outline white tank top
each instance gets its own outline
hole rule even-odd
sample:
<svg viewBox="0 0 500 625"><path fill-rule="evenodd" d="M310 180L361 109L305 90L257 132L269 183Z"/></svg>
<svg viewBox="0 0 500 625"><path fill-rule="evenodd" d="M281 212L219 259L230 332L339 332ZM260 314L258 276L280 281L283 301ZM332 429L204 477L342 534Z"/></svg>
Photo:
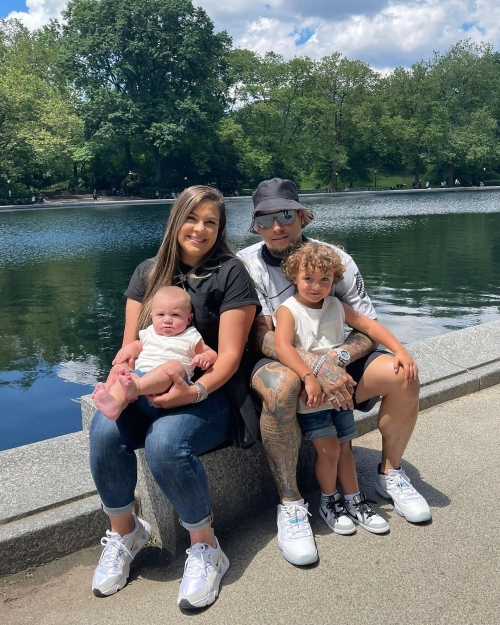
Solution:
<svg viewBox="0 0 500 625"><path fill-rule="evenodd" d="M345 317L344 310L340 302L336 297L328 296L324 299L322 309L309 308L300 303L292 296L281 305L287 307L291 312L295 321L293 346L317 355L324 355L333 349L343 344L345 339L345 332L344 327ZM312 413L332 408L331 402L327 402L316 408L311 408L306 405L305 398L299 398L298 412L303 414ZM273 321L276 326L276 318L274 313Z"/></svg>

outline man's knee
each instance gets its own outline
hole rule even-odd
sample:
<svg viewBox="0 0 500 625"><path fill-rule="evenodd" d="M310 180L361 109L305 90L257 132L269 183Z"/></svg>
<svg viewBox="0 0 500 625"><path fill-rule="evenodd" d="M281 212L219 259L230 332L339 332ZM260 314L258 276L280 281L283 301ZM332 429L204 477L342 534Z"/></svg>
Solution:
<svg viewBox="0 0 500 625"><path fill-rule="evenodd" d="M252 388L257 395L262 401L264 407L270 404L275 405L296 404L301 387L301 382L298 376L292 370L278 362L272 362L260 368L255 374L252 380Z"/></svg>
<svg viewBox="0 0 500 625"><path fill-rule="evenodd" d="M395 374L394 367L394 360L392 356L384 355L374 360L367 368L358 384L356 391L356 400L361 403L372 397L379 396L384 397L388 396L399 397L404 397L408 400L412 398L418 398L420 387L419 379L406 380L405 375L405 371L401 366Z"/></svg>

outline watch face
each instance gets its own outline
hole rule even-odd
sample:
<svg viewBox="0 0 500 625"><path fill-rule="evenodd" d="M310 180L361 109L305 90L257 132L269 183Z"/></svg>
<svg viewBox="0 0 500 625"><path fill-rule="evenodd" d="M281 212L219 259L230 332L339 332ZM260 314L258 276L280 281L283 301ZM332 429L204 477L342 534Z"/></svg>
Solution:
<svg viewBox="0 0 500 625"><path fill-rule="evenodd" d="M343 349L342 349L337 352L339 358L345 361L349 361L350 359L350 355L348 351Z"/></svg>

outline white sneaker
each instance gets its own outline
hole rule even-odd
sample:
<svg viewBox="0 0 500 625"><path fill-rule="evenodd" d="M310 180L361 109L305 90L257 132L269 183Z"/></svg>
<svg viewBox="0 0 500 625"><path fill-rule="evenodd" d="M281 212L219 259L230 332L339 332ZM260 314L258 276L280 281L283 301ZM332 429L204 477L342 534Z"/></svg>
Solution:
<svg viewBox="0 0 500 625"><path fill-rule="evenodd" d="M338 492L330 496L326 502L322 497L319 510L321 516L332 530L336 533L342 535L348 535L353 534L356 530L354 523L349 517L345 507L344 497Z"/></svg>
<svg viewBox="0 0 500 625"><path fill-rule="evenodd" d="M207 606L214 602L219 593L220 582L230 565L229 560L222 550L216 538L216 549L205 543L197 543L186 551L188 555L178 595L178 607L184 609L195 609Z"/></svg>
<svg viewBox="0 0 500 625"><path fill-rule="evenodd" d="M101 538L101 543L104 547L97 567L93 575L92 589L95 596L102 597L112 595L124 587L128 579L131 562L140 550L150 538L151 528L147 522L139 518L133 513L135 524L134 530L125 536L106 530L106 537Z"/></svg>
<svg viewBox="0 0 500 625"><path fill-rule="evenodd" d="M347 512L354 523L359 525L368 531L375 534L381 534L389 531L389 524L380 515L376 514L369 504L375 501L367 500L363 492L358 495L355 495L352 500L345 500L345 506Z"/></svg>
<svg viewBox="0 0 500 625"><path fill-rule="evenodd" d="M402 469L390 469L387 475L378 473L375 485L377 493L382 497L393 500L397 514L404 517L408 521L414 523L419 523L431 519L431 514L429 506L426 501L411 484L410 480Z"/></svg>
<svg viewBox="0 0 500 625"><path fill-rule="evenodd" d="M284 557L289 562L296 565L307 565L315 563L318 558L317 550L311 528L308 519L309 514L308 509L308 504L286 506L280 504L277 508L278 514L277 518L278 532L278 546Z"/></svg>

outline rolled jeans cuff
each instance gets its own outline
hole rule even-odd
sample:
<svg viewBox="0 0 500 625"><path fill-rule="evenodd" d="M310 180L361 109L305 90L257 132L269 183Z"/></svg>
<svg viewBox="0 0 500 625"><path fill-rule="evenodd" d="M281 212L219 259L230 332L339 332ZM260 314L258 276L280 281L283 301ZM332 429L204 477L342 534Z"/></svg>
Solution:
<svg viewBox="0 0 500 625"><path fill-rule="evenodd" d="M213 518L212 511L210 514L199 521L195 523L188 523L179 518L180 523L186 530L191 531L196 531L201 530L208 526L212 525Z"/></svg>
<svg viewBox="0 0 500 625"><path fill-rule="evenodd" d="M101 503L102 509L108 516L119 516L130 512L134 510L135 503L133 500L130 504L117 508L112 508L108 507Z"/></svg>

